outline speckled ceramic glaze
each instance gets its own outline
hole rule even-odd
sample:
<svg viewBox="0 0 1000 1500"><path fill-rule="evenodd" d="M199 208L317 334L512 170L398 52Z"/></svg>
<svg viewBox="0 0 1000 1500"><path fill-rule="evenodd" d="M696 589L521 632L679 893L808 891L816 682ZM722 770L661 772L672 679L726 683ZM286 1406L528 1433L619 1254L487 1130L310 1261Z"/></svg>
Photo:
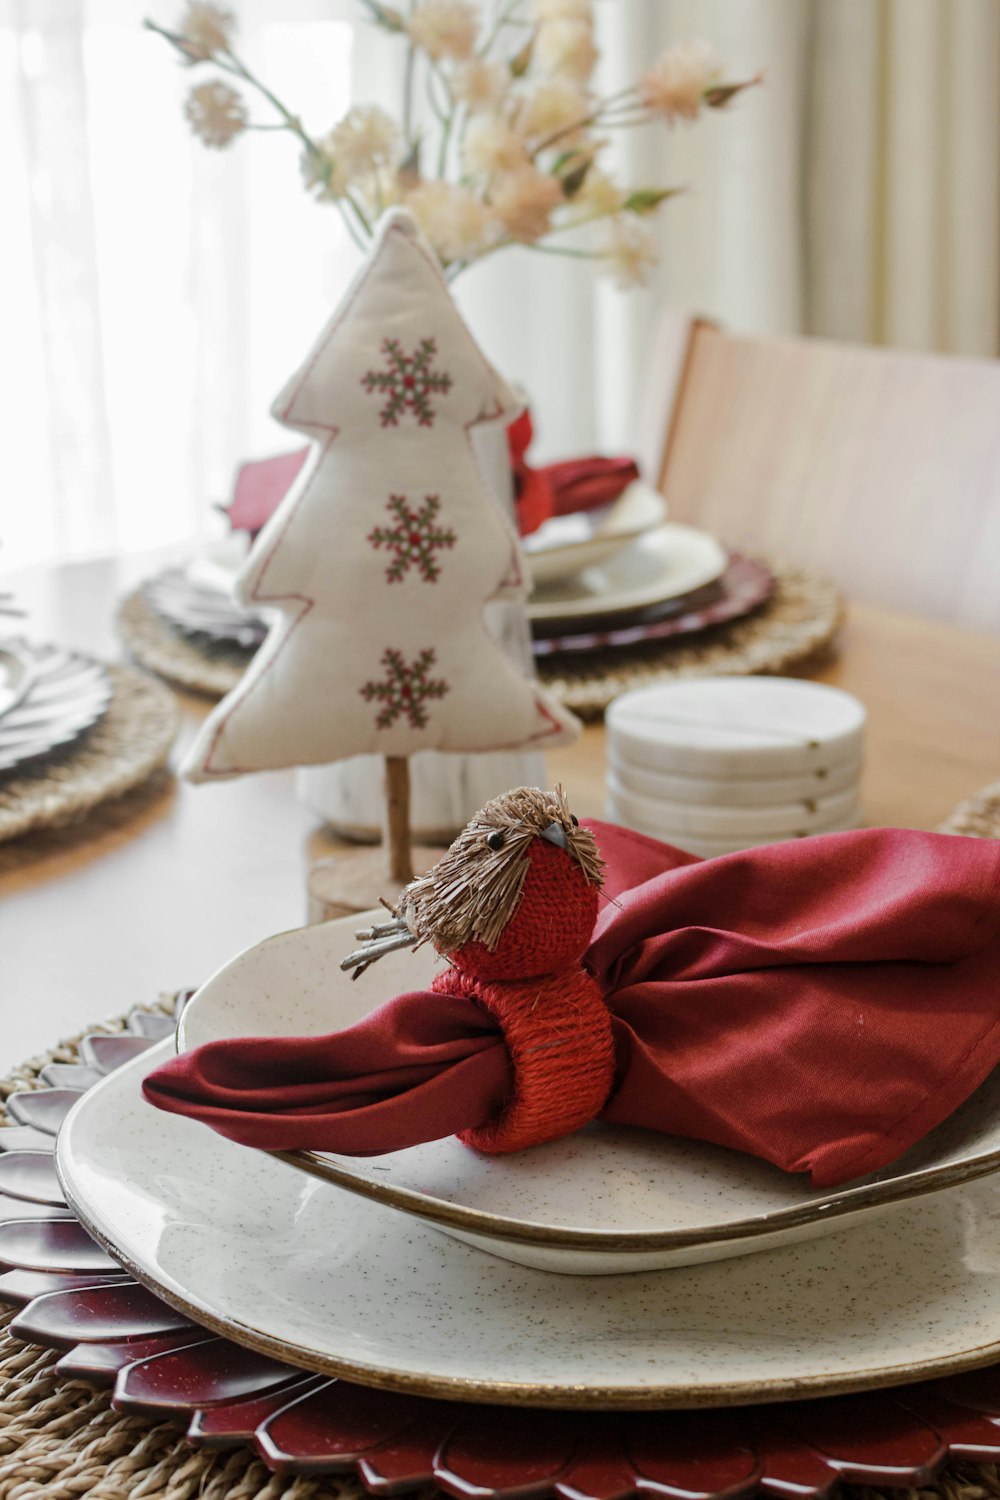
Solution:
<svg viewBox="0 0 1000 1500"><path fill-rule="evenodd" d="M635 481L626 487L612 504L551 518L522 541L535 589L575 575L584 569L602 565L622 549L665 521L668 506L662 495L644 481Z"/></svg>
<svg viewBox="0 0 1000 1500"><path fill-rule="evenodd" d="M722 676L661 682L620 695L609 708L606 720L609 749L614 759L658 772L727 778L797 775L861 757L866 714L863 704L854 696L826 685L793 678Z"/></svg>
<svg viewBox="0 0 1000 1500"><path fill-rule="evenodd" d="M484 1255L380 1205L316 1182L261 1153L241 1149L183 1118L159 1114L141 1099L140 1080L170 1049L167 1041L107 1078L74 1106L59 1137L58 1168L74 1212L143 1282L206 1326L304 1367L416 1393L507 1404L624 1407L728 1404L873 1387L989 1362L1000 1354L1000 1188L989 1181L928 1198L901 1210L892 1223L720 1264L656 1274L594 1279L550 1275Z"/></svg>
<svg viewBox="0 0 1000 1500"><path fill-rule="evenodd" d="M528 605L530 619L569 620L582 616L591 617L643 608L689 593L719 578L726 571L727 553L709 533L677 523L669 523L645 532L641 538L621 550L604 563L535 590ZM528 562L534 575L534 560Z"/></svg>
<svg viewBox="0 0 1000 1500"><path fill-rule="evenodd" d="M496 1255L544 1270L590 1275L646 1271L738 1256L826 1234L895 1211L909 1200L1000 1169L1000 1083L990 1081L971 1101L891 1168L837 1191L811 1192L806 1180L734 1151L635 1129L598 1125L523 1153L487 1158L468 1150L452 1138L377 1157L352 1158L301 1152L283 1154L282 1160L354 1193L400 1210ZM355 983L338 968L365 916L281 934L236 957L199 991L184 1011L177 1042L182 1051L215 1038L254 1035L320 1034L344 1028L399 992L425 987L439 962L430 949L388 955Z"/></svg>

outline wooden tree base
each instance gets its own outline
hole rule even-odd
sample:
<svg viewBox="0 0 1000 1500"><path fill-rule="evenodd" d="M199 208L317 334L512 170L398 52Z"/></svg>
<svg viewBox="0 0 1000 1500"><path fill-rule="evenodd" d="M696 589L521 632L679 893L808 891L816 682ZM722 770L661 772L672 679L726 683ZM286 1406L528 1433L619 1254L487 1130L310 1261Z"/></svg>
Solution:
<svg viewBox="0 0 1000 1500"><path fill-rule="evenodd" d="M316 923L356 914L378 906L381 898L393 903L403 889L403 882L393 881L388 874L386 849L380 846L345 850L335 856L319 861L311 867L308 880L308 922ZM416 873L423 873L441 858L443 849L417 845L412 848L413 867Z"/></svg>

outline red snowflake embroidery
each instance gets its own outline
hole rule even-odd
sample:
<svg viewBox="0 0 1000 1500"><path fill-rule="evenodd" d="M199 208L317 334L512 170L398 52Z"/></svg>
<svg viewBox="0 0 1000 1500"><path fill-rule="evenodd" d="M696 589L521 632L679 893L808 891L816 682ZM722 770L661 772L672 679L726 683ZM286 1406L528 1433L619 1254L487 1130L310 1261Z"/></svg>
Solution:
<svg viewBox="0 0 1000 1500"><path fill-rule="evenodd" d="M452 528L443 529L435 523L440 504L438 495L426 495L419 511L411 509L404 495L391 495L386 507L395 518L395 525L375 527L366 538L376 550L384 546L395 554L386 572L387 582L402 581L412 565L416 565L424 582L436 582L442 568L434 555L435 551L453 547L457 539Z"/></svg>
<svg viewBox="0 0 1000 1500"><path fill-rule="evenodd" d="M427 672L437 659L433 648L422 649L413 663L407 663L400 650L386 647L381 660L386 669L385 679L379 681L369 680L358 691L367 702L377 701L383 705L376 717L376 728L387 729L401 716L405 716L412 728L425 728L428 721L425 705L427 700L443 698L450 689L446 681L428 679Z"/></svg>
<svg viewBox="0 0 1000 1500"><path fill-rule="evenodd" d="M432 370L431 363L436 353L436 341L432 338L422 339L413 355L404 354L398 339L386 337L381 346L390 367L382 371L368 371L360 381L369 394L377 392L387 395L388 399L379 414L382 426L397 426L401 414L409 410L416 416L419 425L431 427L436 414L429 398L432 393L446 394L451 389L452 379L449 374Z"/></svg>

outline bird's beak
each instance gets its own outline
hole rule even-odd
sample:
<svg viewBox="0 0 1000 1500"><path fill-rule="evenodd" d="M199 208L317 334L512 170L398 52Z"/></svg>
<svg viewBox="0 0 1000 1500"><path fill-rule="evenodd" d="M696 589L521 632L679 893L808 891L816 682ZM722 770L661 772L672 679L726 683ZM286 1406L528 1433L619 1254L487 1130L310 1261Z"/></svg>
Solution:
<svg viewBox="0 0 1000 1500"><path fill-rule="evenodd" d="M553 821L540 833L540 837L568 852L568 842L565 829L559 822Z"/></svg>

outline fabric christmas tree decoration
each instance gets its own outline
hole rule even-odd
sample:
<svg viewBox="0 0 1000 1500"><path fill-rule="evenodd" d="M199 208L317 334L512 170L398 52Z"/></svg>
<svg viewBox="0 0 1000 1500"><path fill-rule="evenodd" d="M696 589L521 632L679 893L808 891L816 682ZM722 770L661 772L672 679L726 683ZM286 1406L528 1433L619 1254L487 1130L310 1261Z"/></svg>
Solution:
<svg viewBox="0 0 1000 1500"><path fill-rule="evenodd" d="M570 741L579 731L577 720L523 674L487 633L482 608L493 599L525 597L529 587L515 531L489 494L469 437L477 424L512 421L520 403L477 346L455 306L433 252L405 210L388 214L367 260L310 354L277 399L272 412L285 426L308 434L316 443L310 459L254 544L235 586L244 605L277 611L276 623L239 684L209 715L183 769L196 782L270 768L323 763L371 751L398 758L426 749L461 752L544 747Z"/></svg>

